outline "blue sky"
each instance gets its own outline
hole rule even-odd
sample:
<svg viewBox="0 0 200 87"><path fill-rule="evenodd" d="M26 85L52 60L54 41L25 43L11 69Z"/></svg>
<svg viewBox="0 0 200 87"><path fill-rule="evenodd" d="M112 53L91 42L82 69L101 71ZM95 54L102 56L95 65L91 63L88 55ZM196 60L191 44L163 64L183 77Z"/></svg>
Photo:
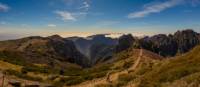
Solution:
<svg viewBox="0 0 200 87"><path fill-rule="evenodd" d="M54 34L59 34L63 36L74 35L80 36L83 35L87 35L93 33L132 33L136 35L150 35L160 33L170 33L174 32L178 30L190 28L196 30L194 31L200 32L200 0L0 0L0 37L12 37L36 35L40 35L44 36Z"/></svg>

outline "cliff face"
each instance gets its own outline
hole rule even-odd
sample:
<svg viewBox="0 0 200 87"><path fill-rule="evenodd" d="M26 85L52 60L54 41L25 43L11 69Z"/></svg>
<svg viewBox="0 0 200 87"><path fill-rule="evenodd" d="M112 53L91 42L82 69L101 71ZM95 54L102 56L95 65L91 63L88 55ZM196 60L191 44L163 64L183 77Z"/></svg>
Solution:
<svg viewBox="0 0 200 87"><path fill-rule="evenodd" d="M171 34L167 36L168 35L161 34L150 37L146 37L140 40L140 46L144 48L152 51L164 56L173 56L179 53L183 53L187 52L194 47L200 43L199 34L191 30L185 30L181 31L178 31L172 35Z"/></svg>
<svg viewBox="0 0 200 87"><path fill-rule="evenodd" d="M175 39L178 45L178 51L181 53L187 52L188 51L192 48L196 46L196 45L200 43L199 36L199 34L191 30L187 30L183 31L179 31L174 34L174 41Z"/></svg>

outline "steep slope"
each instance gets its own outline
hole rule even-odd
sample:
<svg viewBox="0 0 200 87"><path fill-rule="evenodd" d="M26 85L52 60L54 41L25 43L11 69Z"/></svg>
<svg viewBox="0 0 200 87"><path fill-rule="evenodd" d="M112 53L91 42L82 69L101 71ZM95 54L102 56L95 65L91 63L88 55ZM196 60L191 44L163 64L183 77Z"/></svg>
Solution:
<svg viewBox="0 0 200 87"><path fill-rule="evenodd" d="M200 71L200 67L199 69L200 63L200 46L195 47L193 50L182 56L180 56L176 58L165 61L163 61L162 65L156 67L151 71L144 75L141 79L141 81L139 87L149 87L162 86L163 84L163 87L167 85L165 84L169 84L172 83L177 80L184 79L186 78L186 80L185 80L188 85L192 83L192 82L199 81L199 78L193 77L193 78L189 78L191 75L194 75L199 73ZM196 82L196 84L199 84L199 82ZM200 75L196 75L198 76ZM188 77L189 79L187 79Z"/></svg>
<svg viewBox="0 0 200 87"><path fill-rule="evenodd" d="M114 46L117 45L117 39L113 39L109 37L104 36L107 34L99 34L95 35L89 36L85 38L79 37L75 37L65 38L71 40L75 43L75 44L78 50L83 54L90 59L91 65L93 65L100 61L100 60L104 61L103 60L108 58L113 55L114 50Z"/></svg>
<svg viewBox="0 0 200 87"><path fill-rule="evenodd" d="M82 55L76 48L73 42L68 40L66 40L57 35L53 35L55 36L45 37L29 37L15 40L3 41L0 42L0 65L2 64L4 65L0 67L0 72L6 72L7 75L6 78L9 81L13 80L15 81L19 81L23 84L27 83L28 82L35 82L40 85L44 83L50 84L49 83L53 84L57 82L53 80L57 78L60 79L64 75L69 77L73 75L71 74L77 73L82 70L82 67L86 67L89 65L88 62L87 58Z"/></svg>
<svg viewBox="0 0 200 87"><path fill-rule="evenodd" d="M91 52L90 53L90 57L93 59L91 60L93 64L91 65L94 65L98 63L101 63L107 60L111 59L114 53L114 46L110 46L103 44L93 44L90 48Z"/></svg>
<svg viewBox="0 0 200 87"><path fill-rule="evenodd" d="M68 40L66 40L57 35L53 35L55 36L45 37L29 37L16 40L5 41L1 41L0 44L0 50L1 56L3 56L17 59L18 58L20 60L24 60L29 63L38 63L49 64L50 62L59 61L75 63L83 66L87 66L88 65L87 62L88 62L86 58L77 50L73 42Z"/></svg>
<svg viewBox="0 0 200 87"><path fill-rule="evenodd" d="M181 83L186 83L183 85L188 86L192 84L195 85L199 85L200 82L199 82L200 70L199 66L200 66L200 46L195 47L193 50L189 52L184 55L180 56L176 58L170 59L162 62L162 64L158 66L154 67L152 71L148 72L141 77L141 80L138 86L141 87L161 87L161 86L165 87L169 86L170 87L174 87L178 85L180 86L183 84L178 84L178 82L184 81ZM173 83L177 83L176 85Z"/></svg>
<svg viewBox="0 0 200 87"><path fill-rule="evenodd" d="M198 87L200 84L200 67L199 69L200 63L200 46L198 46L194 48L194 49L187 53L183 55L175 57L175 58L164 59L160 61L160 59L158 55L156 57L156 54L152 54L151 52L147 51L144 50L141 57L138 57L138 58L134 60L133 69L134 70L130 70L128 74L127 71L124 71L124 73L119 74L119 72L114 72L116 73L112 74L110 74L111 78L115 74L117 76L116 80L112 80L112 82L105 81L98 84L94 84L97 86L90 86L93 87L103 87L101 86L108 87ZM149 57L149 55L153 55L153 57ZM116 65L120 65L119 63ZM90 83L93 84L95 83Z"/></svg>

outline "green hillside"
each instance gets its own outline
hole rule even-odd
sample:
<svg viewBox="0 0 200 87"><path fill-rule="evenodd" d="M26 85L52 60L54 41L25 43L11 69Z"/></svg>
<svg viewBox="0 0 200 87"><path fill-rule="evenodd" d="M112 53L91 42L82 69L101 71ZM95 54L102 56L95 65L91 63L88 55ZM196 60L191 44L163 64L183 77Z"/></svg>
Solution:
<svg viewBox="0 0 200 87"><path fill-rule="evenodd" d="M153 67L152 71L148 72L141 77L141 81L139 85L139 87L159 87L163 86L164 87L166 86L175 84L176 82L183 81L184 84L185 82L185 85L195 84L199 84L200 82L200 78L199 80L200 74L200 46L197 47L193 49L193 50L189 52L184 55L180 56L176 58L171 59L163 61L161 65Z"/></svg>
<svg viewBox="0 0 200 87"><path fill-rule="evenodd" d="M149 51L144 52L140 64L134 71L127 74L125 74L119 75L119 76L118 80L111 83L101 84L100 85L104 85L106 87L151 87L198 87L200 82L200 46L198 46L194 48L194 49L187 53L183 55L176 57L165 59L161 61L159 61L151 58L155 58L156 57L154 53L153 55L155 56L150 56L149 53ZM123 54L123 55L127 55L128 52L124 53ZM99 85L98 84L97 87L99 87Z"/></svg>

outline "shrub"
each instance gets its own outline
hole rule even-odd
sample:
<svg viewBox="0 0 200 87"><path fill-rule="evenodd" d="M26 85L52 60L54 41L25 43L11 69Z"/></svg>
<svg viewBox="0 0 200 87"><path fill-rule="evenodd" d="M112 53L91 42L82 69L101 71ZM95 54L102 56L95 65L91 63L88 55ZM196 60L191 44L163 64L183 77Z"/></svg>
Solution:
<svg viewBox="0 0 200 87"><path fill-rule="evenodd" d="M32 72L45 73L50 73L50 69L49 69L46 67L42 67L31 65L27 66L25 66L22 68L22 72Z"/></svg>
<svg viewBox="0 0 200 87"><path fill-rule="evenodd" d="M24 60L22 56L20 55L21 53L13 51L0 51L0 60L4 60L3 61L18 65L23 65L21 66L26 65L28 64L24 61Z"/></svg>
<svg viewBox="0 0 200 87"><path fill-rule="evenodd" d="M67 77L61 77L59 81L60 83L57 82L56 84L65 85L63 84L70 86L68 85L73 85L78 84L84 81L84 79L82 77L78 76L71 76Z"/></svg>
<svg viewBox="0 0 200 87"><path fill-rule="evenodd" d="M13 75L23 79L35 81L42 81L42 78L38 77L32 77L25 74L23 74L17 71L13 70L9 70L11 69L5 71L5 73L9 75Z"/></svg>

